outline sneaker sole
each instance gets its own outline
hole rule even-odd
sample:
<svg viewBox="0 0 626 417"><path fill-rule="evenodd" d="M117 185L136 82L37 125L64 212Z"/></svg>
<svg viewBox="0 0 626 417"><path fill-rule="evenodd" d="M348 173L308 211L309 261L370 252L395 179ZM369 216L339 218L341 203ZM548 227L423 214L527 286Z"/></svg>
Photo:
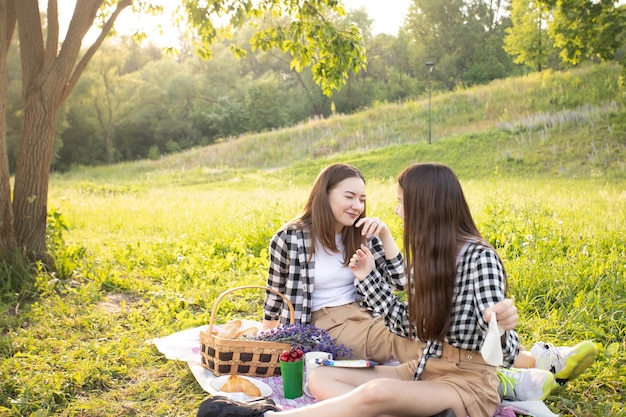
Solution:
<svg viewBox="0 0 626 417"><path fill-rule="evenodd" d="M568 357L564 368L555 374L555 379L562 385L566 382L575 378L581 374L590 366L595 362L597 354L597 348L592 341L582 341L572 349L574 353Z"/></svg>

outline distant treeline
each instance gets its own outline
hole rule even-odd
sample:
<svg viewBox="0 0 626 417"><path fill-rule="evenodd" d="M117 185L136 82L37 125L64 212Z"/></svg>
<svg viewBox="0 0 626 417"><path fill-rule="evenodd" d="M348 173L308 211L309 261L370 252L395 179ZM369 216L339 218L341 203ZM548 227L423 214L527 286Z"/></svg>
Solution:
<svg viewBox="0 0 626 417"><path fill-rule="evenodd" d="M363 9L350 11L347 16L335 18L339 24L351 21L361 28L368 57L368 69L351 75L344 88L330 97L323 95L308 71L298 73L290 68L290 58L278 52L260 53L238 43L246 34L234 33L234 39L215 45L212 59L204 60L192 55L192 45L181 41L180 53L173 58L151 43L138 43L127 37L112 38L99 50L64 107L58 125L52 169L65 172L73 166L106 164L148 158L155 159L165 154L215 143L240 134L281 128L315 117L326 117L334 113L352 113L378 102L393 102L423 97L431 91L451 90L544 69L563 69L584 61L622 60L624 55L625 6L606 7L615 15L618 45L603 55L588 40L571 59L571 45L561 45L555 23L560 16L557 9L550 9L542 2L514 0L504 9L504 2L457 0L414 0L398 36L371 33L372 20ZM7 136L10 164L15 160L21 120L18 49L14 47L10 52L8 68ZM231 51L235 44L248 51L245 58L237 59Z"/></svg>

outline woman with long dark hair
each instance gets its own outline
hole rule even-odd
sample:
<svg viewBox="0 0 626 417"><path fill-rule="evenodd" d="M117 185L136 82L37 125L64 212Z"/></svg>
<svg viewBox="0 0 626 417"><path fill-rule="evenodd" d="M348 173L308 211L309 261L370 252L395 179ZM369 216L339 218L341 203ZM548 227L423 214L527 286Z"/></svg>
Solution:
<svg viewBox="0 0 626 417"><path fill-rule="evenodd" d="M354 275L349 266L350 258L363 243L370 247L375 268L372 274L391 288L403 290L406 282L403 257L387 225L380 219L366 216L365 178L359 170L351 165L338 163L327 166L318 174L302 210L294 219L288 222L273 235L269 246L270 261L267 286L285 295L294 306L296 324L310 324L328 331L337 342L348 347L353 358L368 359L381 363L394 359L404 361L416 356L415 346L412 341L394 334L386 327L382 317L375 317L358 303ZM267 291L264 307L264 329L270 329L289 322L291 312L282 297Z"/></svg>

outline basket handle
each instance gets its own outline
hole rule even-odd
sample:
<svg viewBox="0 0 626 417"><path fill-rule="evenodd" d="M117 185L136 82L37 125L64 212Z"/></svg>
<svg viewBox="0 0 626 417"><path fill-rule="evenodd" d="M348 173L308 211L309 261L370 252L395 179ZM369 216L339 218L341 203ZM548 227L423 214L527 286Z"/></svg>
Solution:
<svg viewBox="0 0 626 417"><path fill-rule="evenodd" d="M241 286L232 288L221 293L215 301L212 309L208 331L209 334L212 335L214 321L219 304L223 297L232 292L244 289L264 289L269 291L282 297L283 301L287 303L290 313L290 324L294 324L295 319L294 318L295 315L293 306L289 299L283 294L269 287L261 286L249 285L251 286Z"/></svg>

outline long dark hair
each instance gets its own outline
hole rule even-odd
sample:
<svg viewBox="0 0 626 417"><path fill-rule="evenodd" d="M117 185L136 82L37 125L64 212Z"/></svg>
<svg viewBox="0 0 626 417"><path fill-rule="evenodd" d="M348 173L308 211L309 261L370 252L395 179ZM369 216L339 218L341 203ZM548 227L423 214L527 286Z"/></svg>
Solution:
<svg viewBox="0 0 626 417"><path fill-rule="evenodd" d="M460 183L455 173L446 165L435 163L420 163L406 168L398 177L398 184L402 190L404 214L404 229L403 238L407 264L409 316L416 325L417 336L421 340L430 340L443 341L448 332L456 278L456 258L463 243L469 240L475 240L488 245L480 233L472 217Z"/></svg>
<svg viewBox="0 0 626 417"><path fill-rule="evenodd" d="M318 175L313 185L306 203L300 214L289 223L307 227L310 231L312 244L309 256L309 261L314 254L316 238L327 249L333 252L338 251L335 239L335 227L336 221L329 203L329 192L343 180L355 177L360 178L365 184L365 179L362 173L355 167L345 164L332 164L323 169ZM344 265L348 264L350 258L360 246L364 239L359 230L352 227L344 227L341 233L344 246ZM359 218L364 217L366 212L365 207Z"/></svg>

